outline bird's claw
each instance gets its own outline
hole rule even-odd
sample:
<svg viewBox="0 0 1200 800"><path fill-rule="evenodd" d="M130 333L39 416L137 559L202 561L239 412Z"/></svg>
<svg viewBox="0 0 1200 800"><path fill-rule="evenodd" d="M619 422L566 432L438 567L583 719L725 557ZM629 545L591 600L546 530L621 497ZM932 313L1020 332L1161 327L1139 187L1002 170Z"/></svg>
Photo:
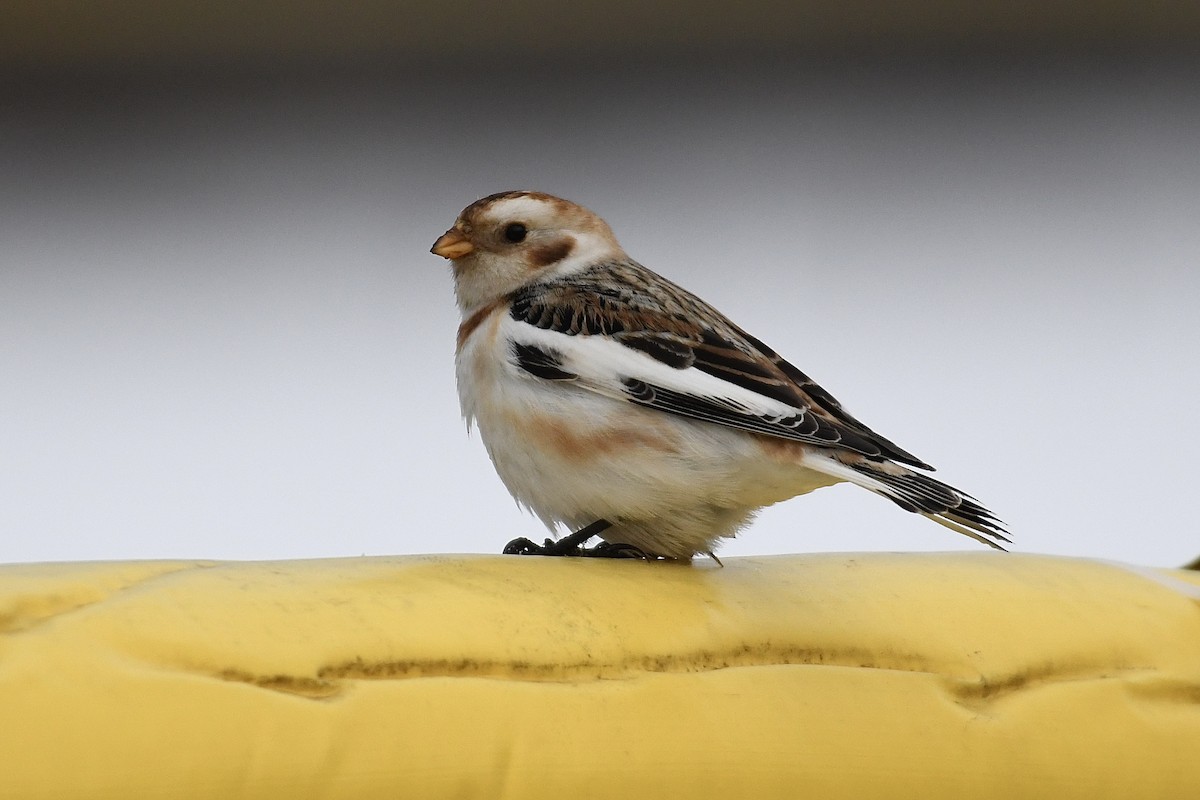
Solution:
<svg viewBox="0 0 1200 800"><path fill-rule="evenodd" d="M601 519L557 541L547 538L542 545L538 545L528 538L523 537L515 539L507 543L503 550L505 555L529 555L571 557L623 558L634 558L651 561L654 557L631 545L604 541L591 548L583 547L585 542L611 526L608 521Z"/></svg>
<svg viewBox="0 0 1200 800"><path fill-rule="evenodd" d="M579 555L579 546L562 547L564 540L557 542L548 538L544 540L544 545L539 545L524 537L520 537L507 543L503 550L503 554L508 555L570 556Z"/></svg>
<svg viewBox="0 0 1200 800"><path fill-rule="evenodd" d="M635 546L623 543L605 541L590 548L580 548L577 555L585 557L610 558L630 558L650 561L657 557L648 554Z"/></svg>

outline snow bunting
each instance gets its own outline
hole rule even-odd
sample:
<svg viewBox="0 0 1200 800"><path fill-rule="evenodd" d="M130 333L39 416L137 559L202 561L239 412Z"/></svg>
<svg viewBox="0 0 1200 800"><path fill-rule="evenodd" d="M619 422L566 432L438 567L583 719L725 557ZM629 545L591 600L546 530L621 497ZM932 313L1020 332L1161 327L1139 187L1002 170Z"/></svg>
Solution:
<svg viewBox="0 0 1200 800"><path fill-rule="evenodd" d="M561 523L581 531L565 540L568 551L598 532L619 555L629 546L646 555L683 559L713 551L721 538L734 536L762 507L847 480L994 548L1008 540L998 518L969 496L918 471L934 469L851 416L835 398L798 369L699 298L628 257L603 219L577 204L535 191L513 191L491 195L468 205L430 251L451 261L462 321L457 334L456 369L461 408L469 427L476 424L499 476L514 497L553 530ZM544 549L520 539L515 551L562 554L549 539Z"/></svg>

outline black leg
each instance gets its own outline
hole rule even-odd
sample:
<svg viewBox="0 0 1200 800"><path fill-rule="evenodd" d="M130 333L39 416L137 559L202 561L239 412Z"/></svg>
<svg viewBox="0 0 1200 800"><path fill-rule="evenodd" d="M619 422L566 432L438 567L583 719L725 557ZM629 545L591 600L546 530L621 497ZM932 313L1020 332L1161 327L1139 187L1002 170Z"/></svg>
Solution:
<svg viewBox="0 0 1200 800"><path fill-rule="evenodd" d="M648 560L652 558L639 549L625 544L604 542L590 549L582 546L585 542L612 526L608 520L600 519L557 541L546 539L544 545L538 545L529 539L523 537L510 541L503 550L503 554L582 557L637 558Z"/></svg>
<svg viewBox="0 0 1200 800"><path fill-rule="evenodd" d="M557 541L547 538L541 546L524 537L510 541L503 550L503 554L557 556L577 556L581 554L581 545L607 528L611 527L611 523L606 520L600 519Z"/></svg>

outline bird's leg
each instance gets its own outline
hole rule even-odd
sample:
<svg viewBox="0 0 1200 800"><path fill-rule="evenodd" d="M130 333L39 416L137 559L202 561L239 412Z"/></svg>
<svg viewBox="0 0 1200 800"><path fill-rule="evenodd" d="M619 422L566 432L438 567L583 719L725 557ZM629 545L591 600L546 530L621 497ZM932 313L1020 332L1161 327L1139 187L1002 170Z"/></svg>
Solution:
<svg viewBox="0 0 1200 800"><path fill-rule="evenodd" d="M503 554L557 556L581 556L583 550L580 546L612 525L606 520L600 519L557 541L548 538L544 540L544 545L538 545L529 539L522 537L511 541L504 547Z"/></svg>
<svg viewBox="0 0 1200 800"><path fill-rule="evenodd" d="M557 541L546 538L544 545L538 545L524 537L510 541L503 550L503 554L583 557L636 558L650 560L651 556L630 545L604 542L590 549L581 546L587 541L613 525L608 520L600 519Z"/></svg>

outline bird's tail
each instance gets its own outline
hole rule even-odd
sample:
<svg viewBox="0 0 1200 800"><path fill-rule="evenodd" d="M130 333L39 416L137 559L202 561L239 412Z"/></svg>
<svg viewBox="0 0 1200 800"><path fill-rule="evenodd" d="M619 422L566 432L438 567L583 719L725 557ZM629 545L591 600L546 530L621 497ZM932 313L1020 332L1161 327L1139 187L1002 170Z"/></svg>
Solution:
<svg viewBox="0 0 1200 800"><path fill-rule="evenodd" d="M863 459L852 464L828 455L806 461L806 466L856 484L888 499L908 511L921 514L949 529L999 550L1007 549L1000 543L1011 543L1002 522L991 512L968 494L928 476L891 462Z"/></svg>

